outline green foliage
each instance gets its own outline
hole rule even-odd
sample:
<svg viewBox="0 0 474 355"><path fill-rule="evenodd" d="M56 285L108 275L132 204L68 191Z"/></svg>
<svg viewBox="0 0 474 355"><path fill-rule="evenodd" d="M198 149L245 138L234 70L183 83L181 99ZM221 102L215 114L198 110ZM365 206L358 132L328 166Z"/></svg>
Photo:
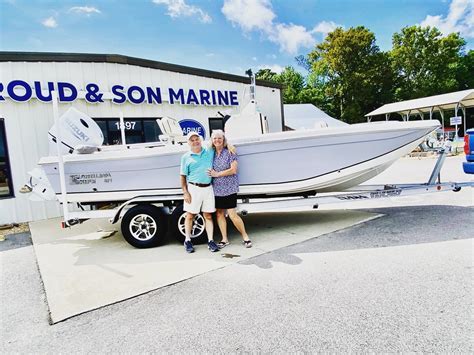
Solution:
<svg viewBox="0 0 474 355"><path fill-rule="evenodd" d="M300 56L295 57L295 61L297 62L298 66L302 67L303 68L307 71L311 71L311 64L308 59L308 58L302 55L298 55Z"/></svg>
<svg viewBox="0 0 474 355"><path fill-rule="evenodd" d="M305 81L303 75L298 72L292 67L288 66L278 75L276 81L284 85L283 94L283 99L284 103L288 104L301 103L298 96L303 89L305 85Z"/></svg>
<svg viewBox="0 0 474 355"><path fill-rule="evenodd" d="M302 74L298 73L292 66L288 66L279 74L273 72L269 69L260 69L256 74L256 79L272 81L273 82L282 84L284 86L283 91L283 101L285 104L300 103L300 101L298 97L300 93L304 88L305 84L305 80Z"/></svg>
<svg viewBox="0 0 474 355"><path fill-rule="evenodd" d="M466 55L460 58L460 64L457 71L456 76L456 80L458 83L458 89L461 90L470 89L474 88L474 50L470 50Z"/></svg>
<svg viewBox="0 0 474 355"><path fill-rule="evenodd" d="M295 58L297 65L305 69L308 73L305 77L292 67L286 67L282 73L278 74L268 69L261 69L256 74L256 78L283 84L283 103L310 103L318 107L332 116L349 123L364 122L365 114L385 104L390 102L446 93L453 91L474 88L474 51L470 50L467 54L462 53L466 42L456 33L444 36L435 28L415 26L406 27L393 35L392 48L389 52L382 52L377 45L374 33L362 26L347 29L337 28L332 32L305 57L301 55Z"/></svg>
<svg viewBox="0 0 474 355"><path fill-rule="evenodd" d="M390 53L393 68L397 77L397 86L394 97L398 100L403 100L439 94L457 90L459 86L456 76L459 71L461 51L466 42L455 32L444 37L438 29L429 27L412 26L403 28L400 33L394 33L392 41L393 47Z"/></svg>
<svg viewBox="0 0 474 355"><path fill-rule="evenodd" d="M275 78L279 75L276 73L271 71L271 69L261 69L257 71L255 75L256 79L274 82L277 82Z"/></svg>
<svg viewBox="0 0 474 355"><path fill-rule="evenodd" d="M323 83L326 96L330 97L332 102L329 108L329 112L347 122L352 123L364 121L363 115L372 109L379 103L392 97L393 74L390 68L388 56L380 51L375 42L375 35L364 27L360 26L346 30L339 28L328 34L325 40L314 49L309 55L309 60L312 64L312 69L317 83Z"/></svg>

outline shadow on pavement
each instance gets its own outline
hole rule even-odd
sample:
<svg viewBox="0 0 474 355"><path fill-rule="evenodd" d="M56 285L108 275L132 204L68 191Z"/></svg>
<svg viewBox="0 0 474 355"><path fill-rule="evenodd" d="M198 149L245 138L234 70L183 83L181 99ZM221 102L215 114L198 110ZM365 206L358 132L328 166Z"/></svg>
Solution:
<svg viewBox="0 0 474 355"><path fill-rule="evenodd" d="M307 253L313 253L398 246L448 241L460 239L473 239L474 208L470 207L446 206L412 206L408 207L395 207L366 210L368 212L383 214L382 217L332 233L313 238L303 242L278 249L273 252L262 255L240 262L244 265L254 265L266 269L271 268L274 262L279 262L291 265L299 264L302 260L294 254Z"/></svg>
<svg viewBox="0 0 474 355"><path fill-rule="evenodd" d="M0 252L8 250L20 248L32 245L31 234L28 232L23 232L21 233L9 234L6 236L4 241L0 242Z"/></svg>

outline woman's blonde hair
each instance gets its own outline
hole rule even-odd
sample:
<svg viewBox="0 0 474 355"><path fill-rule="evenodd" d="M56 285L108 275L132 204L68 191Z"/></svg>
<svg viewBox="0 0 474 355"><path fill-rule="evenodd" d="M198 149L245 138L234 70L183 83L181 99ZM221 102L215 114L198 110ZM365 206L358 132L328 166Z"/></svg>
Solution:
<svg viewBox="0 0 474 355"><path fill-rule="evenodd" d="M213 138L216 137L223 137L223 144L224 148L227 148L232 154L236 154L236 147L229 143L228 142L226 138L225 134L223 130L218 129L212 131L210 142L210 147L215 150L216 148L214 144L213 143Z"/></svg>

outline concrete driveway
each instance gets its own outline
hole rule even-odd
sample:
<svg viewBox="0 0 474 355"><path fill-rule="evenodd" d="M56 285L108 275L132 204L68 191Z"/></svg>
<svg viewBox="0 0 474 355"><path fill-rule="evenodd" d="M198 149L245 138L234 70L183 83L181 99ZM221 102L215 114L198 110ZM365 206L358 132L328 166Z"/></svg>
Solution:
<svg viewBox="0 0 474 355"><path fill-rule="evenodd" d="M253 248L247 249L242 246L240 237L235 231L230 236L231 244L220 252L210 253L207 249L207 245L197 245L195 254L187 254L181 244L171 240L163 246L147 249L136 249L125 242L119 230L108 238L109 232L115 232L119 226L112 226L105 220L91 220L77 227L66 230L59 228L60 220L56 219L30 223L33 242L39 269L46 293L52 322L57 322L78 314L126 299L206 273L283 247L367 221L380 215L359 211L309 211L307 212L269 213L252 215L245 218L247 230L253 241Z"/></svg>

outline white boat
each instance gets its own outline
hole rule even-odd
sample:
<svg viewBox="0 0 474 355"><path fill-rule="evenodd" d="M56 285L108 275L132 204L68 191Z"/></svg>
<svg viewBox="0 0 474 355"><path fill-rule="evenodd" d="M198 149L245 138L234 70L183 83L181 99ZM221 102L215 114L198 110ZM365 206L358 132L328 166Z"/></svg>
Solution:
<svg viewBox="0 0 474 355"><path fill-rule="evenodd" d="M320 192L339 192L360 184L379 174L401 157L409 153L421 143L427 135L441 125L436 120L404 122L395 121L357 124L337 127L328 127L310 130L264 133L260 114L235 116L226 124L239 155L240 197L264 197L310 195ZM169 137L162 143L149 147L145 145L107 148L87 154L68 154L63 156L67 201L86 204L127 201L138 196L178 196L182 194L179 177L180 159L183 153L189 149L176 123L167 119ZM40 168L34 175L33 189L37 194L53 196L61 200L61 186L57 154L39 159ZM249 133L239 138L239 129ZM73 131L77 137L77 126Z"/></svg>

